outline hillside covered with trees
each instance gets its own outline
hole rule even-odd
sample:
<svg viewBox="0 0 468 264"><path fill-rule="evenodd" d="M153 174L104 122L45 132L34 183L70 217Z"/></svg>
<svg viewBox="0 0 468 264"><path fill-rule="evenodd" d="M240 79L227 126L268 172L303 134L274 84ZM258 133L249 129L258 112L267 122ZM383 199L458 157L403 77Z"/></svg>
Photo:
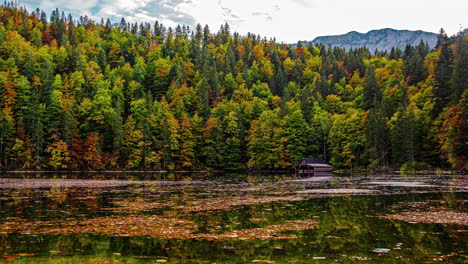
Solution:
<svg viewBox="0 0 468 264"><path fill-rule="evenodd" d="M430 51L425 43L389 52L377 52L374 56L365 48L347 50L319 45L286 45L251 34L244 36L232 32L227 24L216 30L198 25L193 30L186 26L166 27L159 23L130 24L123 20L115 25L108 21L95 22L86 17L75 19L56 10L49 16L39 9L31 12L11 4L4 4L0 10L0 169L102 170L107 169L189 170L206 169L289 169L302 157L324 158L338 168L445 168L466 169L468 149L468 38L460 35L449 38L442 30L436 48Z"/></svg>

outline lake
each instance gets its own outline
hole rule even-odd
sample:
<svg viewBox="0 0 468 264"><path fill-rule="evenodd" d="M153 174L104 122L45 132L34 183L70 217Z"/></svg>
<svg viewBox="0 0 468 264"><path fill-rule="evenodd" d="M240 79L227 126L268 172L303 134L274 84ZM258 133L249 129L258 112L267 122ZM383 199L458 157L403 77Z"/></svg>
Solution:
<svg viewBox="0 0 468 264"><path fill-rule="evenodd" d="M202 174L101 173L95 174L2 174L0 180L0 263L361 263L431 263L438 260L444 263L466 263L468 234L468 185L464 175L375 175L329 176L301 179L289 175L255 174Z"/></svg>

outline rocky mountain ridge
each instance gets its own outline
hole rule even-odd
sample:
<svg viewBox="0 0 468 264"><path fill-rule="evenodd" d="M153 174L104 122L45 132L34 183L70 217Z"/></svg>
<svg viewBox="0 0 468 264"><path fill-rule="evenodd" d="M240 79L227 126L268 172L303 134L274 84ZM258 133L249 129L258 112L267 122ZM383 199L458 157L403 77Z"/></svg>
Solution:
<svg viewBox="0 0 468 264"><path fill-rule="evenodd" d="M322 43L327 46L329 45L347 49L354 48L367 47L370 51L374 52L376 49L380 51L389 51L393 48L397 48L404 50L407 45L410 44L414 46L419 44L422 41L427 42L430 48L434 48L437 42L437 38L438 34L419 30L417 31L403 30L399 30L388 28L377 30L372 30L366 33L361 33L354 31L342 35L326 36L322 36L315 38L312 42L313 44Z"/></svg>

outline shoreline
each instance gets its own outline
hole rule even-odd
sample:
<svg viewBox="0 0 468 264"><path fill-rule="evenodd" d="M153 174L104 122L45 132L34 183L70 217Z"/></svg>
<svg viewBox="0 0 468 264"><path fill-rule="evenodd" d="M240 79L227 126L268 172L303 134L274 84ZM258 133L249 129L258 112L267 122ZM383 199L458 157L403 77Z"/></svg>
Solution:
<svg viewBox="0 0 468 264"><path fill-rule="evenodd" d="M290 173L294 173L294 171L288 170L101 170L61 170L57 171L53 170L7 170L3 171L0 171L0 175L3 174L47 174L51 173L62 174L92 174L96 173L113 174L133 173L138 174L148 173L157 174L180 173L184 174L195 173L252 173L256 174L271 173L282 173L286 174ZM448 174L453 175L466 173L464 171L448 170L416 170L412 171L390 170L335 170L330 173L337 175L348 174L363 174L367 173L376 174Z"/></svg>

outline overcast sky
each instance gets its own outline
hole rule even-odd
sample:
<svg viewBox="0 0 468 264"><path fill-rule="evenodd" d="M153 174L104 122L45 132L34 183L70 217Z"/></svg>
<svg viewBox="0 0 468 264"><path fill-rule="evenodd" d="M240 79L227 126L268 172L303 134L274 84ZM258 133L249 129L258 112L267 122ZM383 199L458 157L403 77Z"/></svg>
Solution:
<svg viewBox="0 0 468 264"><path fill-rule="evenodd" d="M390 28L428 31L438 33L442 26L450 35L456 33L462 28L468 27L468 0L394 0L390 1L368 0L24 0L19 3L26 6L30 12L38 7L46 12L50 16L51 10L57 8L73 15L76 19L85 14L98 21L102 18L110 18L112 22L119 22L123 16L130 22L148 22L153 23L157 20L168 26L174 26L178 24L186 24L192 28L198 23L203 25L208 24L212 32L217 32L221 24L228 22L232 30L243 34L250 32L270 38L274 37L280 42L295 43L299 40L311 40L318 36L342 34L352 31L356 31L364 33L373 29Z"/></svg>

